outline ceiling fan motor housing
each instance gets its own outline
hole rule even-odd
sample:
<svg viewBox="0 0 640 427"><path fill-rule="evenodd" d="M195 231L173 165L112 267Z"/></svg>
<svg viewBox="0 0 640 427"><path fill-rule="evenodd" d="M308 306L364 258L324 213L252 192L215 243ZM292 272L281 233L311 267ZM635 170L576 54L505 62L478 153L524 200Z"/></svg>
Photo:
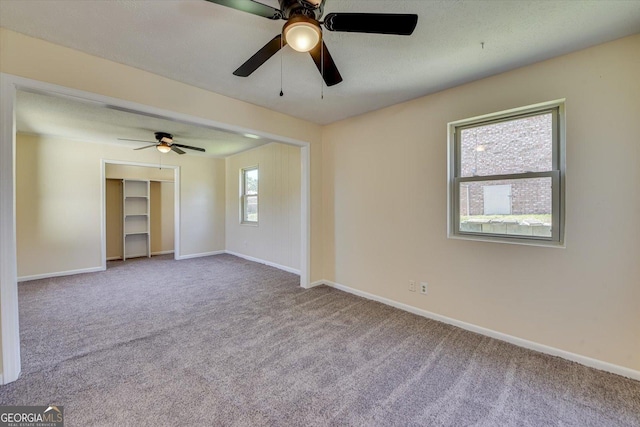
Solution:
<svg viewBox="0 0 640 427"><path fill-rule="evenodd" d="M301 15L319 21L323 12L324 1L302 0L279 0L280 8L284 14L284 18L287 19L297 15Z"/></svg>
<svg viewBox="0 0 640 427"><path fill-rule="evenodd" d="M155 137L158 142L170 143L173 142L173 138L172 134L164 132L155 132Z"/></svg>

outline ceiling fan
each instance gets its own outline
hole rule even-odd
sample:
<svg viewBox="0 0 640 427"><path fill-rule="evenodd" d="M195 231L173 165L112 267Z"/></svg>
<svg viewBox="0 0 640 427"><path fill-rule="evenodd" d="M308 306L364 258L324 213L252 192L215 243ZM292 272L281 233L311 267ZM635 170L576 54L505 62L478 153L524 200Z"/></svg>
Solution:
<svg viewBox="0 0 640 427"><path fill-rule="evenodd" d="M280 10L252 0L206 0L211 2L274 20L282 19L286 21L281 32L232 73L237 76L247 77L287 44L297 51L310 53L327 86L332 86L339 83L343 80L322 38L322 24L327 31L370 33L400 35L411 35L417 24L418 16L413 14L357 13L328 13L321 22L325 0L279 0Z"/></svg>
<svg viewBox="0 0 640 427"><path fill-rule="evenodd" d="M156 147L159 152L163 153L167 153L173 151L181 155L186 153L180 148L184 148L198 151L205 152L205 149L198 147L191 146L175 143L173 139L173 135L169 133L163 132L155 132L155 137L157 142L150 145L133 149L135 150L139 150L148 148L152 147ZM147 142L153 142L142 140L132 139L118 138L118 140L128 141Z"/></svg>

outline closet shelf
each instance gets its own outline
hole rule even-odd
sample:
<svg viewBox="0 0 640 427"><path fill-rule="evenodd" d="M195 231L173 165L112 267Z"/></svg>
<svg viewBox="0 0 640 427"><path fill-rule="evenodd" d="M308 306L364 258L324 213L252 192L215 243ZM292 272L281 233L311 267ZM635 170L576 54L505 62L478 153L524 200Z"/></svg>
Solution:
<svg viewBox="0 0 640 427"><path fill-rule="evenodd" d="M150 185L149 180L131 180L123 179L123 260L133 257L144 256L150 257L150 226L149 222L150 218L149 214L150 210Z"/></svg>

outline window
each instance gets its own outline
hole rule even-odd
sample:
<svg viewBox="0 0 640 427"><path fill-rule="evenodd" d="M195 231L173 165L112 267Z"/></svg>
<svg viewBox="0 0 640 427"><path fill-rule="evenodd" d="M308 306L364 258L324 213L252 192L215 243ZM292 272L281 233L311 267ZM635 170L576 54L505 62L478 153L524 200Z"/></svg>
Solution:
<svg viewBox="0 0 640 427"><path fill-rule="evenodd" d="M449 124L449 237L535 244L563 245L564 151L563 123L564 105L562 100L456 122Z"/></svg>
<svg viewBox="0 0 640 427"><path fill-rule="evenodd" d="M259 178L257 165L256 167L246 168L241 170L241 210L242 214L241 219L241 223L246 224L258 224L258 182Z"/></svg>

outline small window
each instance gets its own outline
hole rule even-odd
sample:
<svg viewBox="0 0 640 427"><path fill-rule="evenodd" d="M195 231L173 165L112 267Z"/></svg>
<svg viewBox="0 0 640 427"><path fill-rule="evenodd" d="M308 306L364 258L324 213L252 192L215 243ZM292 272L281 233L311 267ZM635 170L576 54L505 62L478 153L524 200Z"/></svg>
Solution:
<svg viewBox="0 0 640 427"><path fill-rule="evenodd" d="M449 123L449 236L453 237L510 242L558 245L563 243L564 154L563 123L563 102L555 102Z"/></svg>
<svg viewBox="0 0 640 427"><path fill-rule="evenodd" d="M241 222L245 224L258 224L258 196L259 180L258 167L245 168L241 170L241 211L242 213Z"/></svg>

